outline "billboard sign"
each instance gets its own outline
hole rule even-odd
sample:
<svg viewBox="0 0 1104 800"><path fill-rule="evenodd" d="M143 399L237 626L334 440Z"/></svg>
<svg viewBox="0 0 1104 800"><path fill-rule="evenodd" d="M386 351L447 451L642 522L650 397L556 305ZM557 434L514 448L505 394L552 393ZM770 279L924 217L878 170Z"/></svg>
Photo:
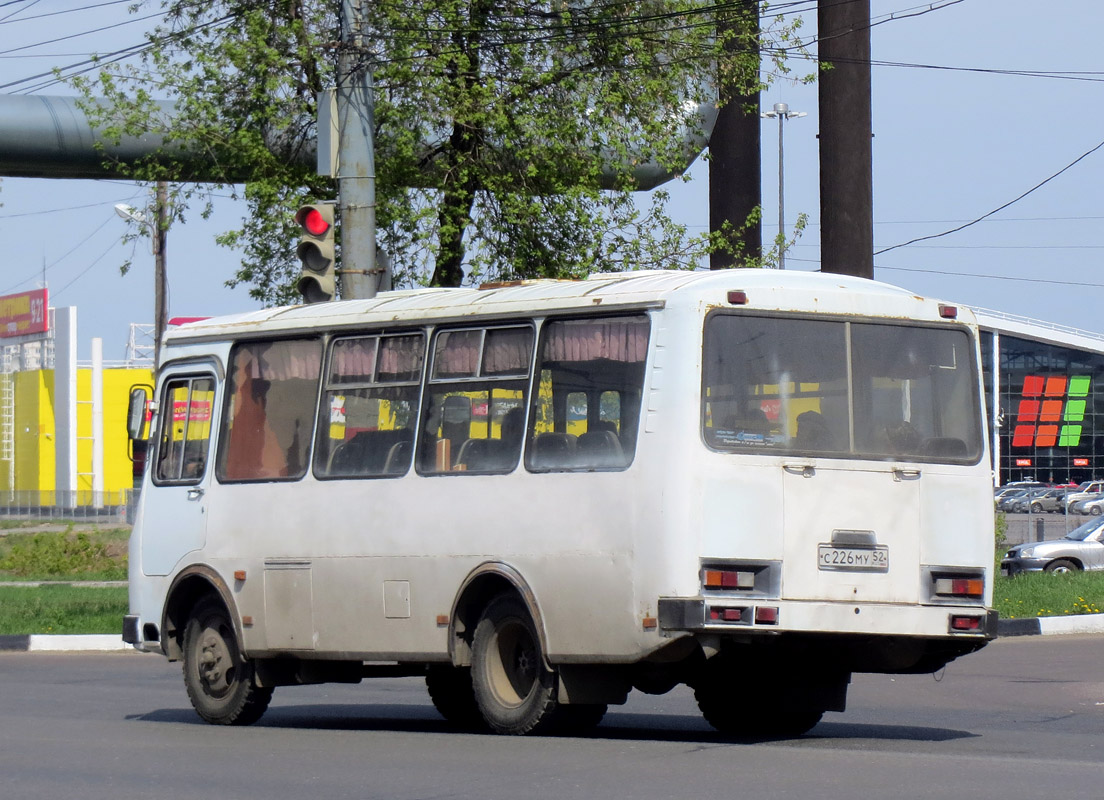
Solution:
<svg viewBox="0 0 1104 800"><path fill-rule="evenodd" d="M11 295L0 296L0 338L45 334L48 330L48 290L44 288Z"/></svg>

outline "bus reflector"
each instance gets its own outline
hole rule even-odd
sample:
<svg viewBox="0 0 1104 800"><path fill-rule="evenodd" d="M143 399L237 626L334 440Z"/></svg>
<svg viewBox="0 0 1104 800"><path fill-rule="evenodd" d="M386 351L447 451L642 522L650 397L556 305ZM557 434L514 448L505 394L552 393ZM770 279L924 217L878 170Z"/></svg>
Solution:
<svg viewBox="0 0 1104 800"><path fill-rule="evenodd" d="M952 305L939 304L939 316L946 319L957 319L957 307Z"/></svg>
<svg viewBox="0 0 1104 800"><path fill-rule="evenodd" d="M778 607L756 607L755 612L755 624L778 624Z"/></svg>
<svg viewBox="0 0 1104 800"><path fill-rule="evenodd" d="M741 290L733 290L728 292L727 297L729 304L734 305L743 305L747 304L748 300L746 292Z"/></svg>
<svg viewBox="0 0 1104 800"><path fill-rule="evenodd" d="M709 607L709 619L712 621L737 622L743 621L743 613L746 609L741 608Z"/></svg>
<svg viewBox="0 0 1104 800"><path fill-rule="evenodd" d="M951 630L960 631L975 631L981 629L981 618L976 616L951 616L950 621L950 626Z"/></svg>
<svg viewBox="0 0 1104 800"><path fill-rule="evenodd" d="M936 595L961 597L980 598L984 595L984 580L980 578L936 578L935 583L935 591Z"/></svg>

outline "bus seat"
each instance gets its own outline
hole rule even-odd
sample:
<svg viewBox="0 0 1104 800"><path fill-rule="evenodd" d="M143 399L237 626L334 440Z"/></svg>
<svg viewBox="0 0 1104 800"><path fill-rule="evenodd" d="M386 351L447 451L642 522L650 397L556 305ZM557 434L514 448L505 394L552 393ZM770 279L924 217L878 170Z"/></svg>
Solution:
<svg viewBox="0 0 1104 800"><path fill-rule="evenodd" d="M403 474L408 470L412 445L412 439L408 439L397 441L389 450L385 462L383 470L383 474L388 475L398 475Z"/></svg>
<svg viewBox="0 0 1104 800"><path fill-rule="evenodd" d="M569 467L574 465L574 456L578 439L573 435L565 432L545 432L537 435L533 443L533 465L539 468L556 467Z"/></svg>
<svg viewBox="0 0 1104 800"><path fill-rule="evenodd" d="M407 429L363 431L356 434L350 439L337 447L331 459L328 474L335 476L357 476L387 474L386 465L392 449L397 443L412 440L412 432Z"/></svg>
<svg viewBox="0 0 1104 800"><path fill-rule="evenodd" d="M962 458L968 456L968 449L966 444L963 440L952 437L934 437L925 441L923 447L923 456Z"/></svg>
<svg viewBox="0 0 1104 800"><path fill-rule="evenodd" d="M624 456L620 441L614 433L608 430L592 430L579 435L576 447L576 465L582 467L618 467L624 465Z"/></svg>
<svg viewBox="0 0 1104 800"><path fill-rule="evenodd" d="M520 442L513 443L498 439L467 439L461 446L455 464L469 471L498 471L510 469L516 462Z"/></svg>

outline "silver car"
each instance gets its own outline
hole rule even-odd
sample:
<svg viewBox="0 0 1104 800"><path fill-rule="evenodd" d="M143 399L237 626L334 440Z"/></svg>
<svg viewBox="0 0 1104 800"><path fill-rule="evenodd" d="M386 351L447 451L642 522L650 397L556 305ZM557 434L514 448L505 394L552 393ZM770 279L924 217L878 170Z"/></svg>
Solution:
<svg viewBox="0 0 1104 800"><path fill-rule="evenodd" d="M1064 538L1014 546L1008 550L1001 562L1001 574L1014 575L1024 572L1041 571L1056 573L1104 569L1104 544L1100 541L1104 533L1104 517L1094 517L1068 533Z"/></svg>

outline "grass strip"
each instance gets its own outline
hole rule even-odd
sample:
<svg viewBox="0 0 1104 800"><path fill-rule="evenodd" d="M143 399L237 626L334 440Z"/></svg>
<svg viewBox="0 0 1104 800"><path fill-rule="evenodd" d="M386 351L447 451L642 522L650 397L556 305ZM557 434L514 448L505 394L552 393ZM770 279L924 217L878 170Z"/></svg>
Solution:
<svg viewBox="0 0 1104 800"><path fill-rule="evenodd" d="M995 581L993 605L1003 619L1104 613L1104 572L1076 572L1062 574L1028 573L1009 578L998 576Z"/></svg>
<svg viewBox="0 0 1104 800"><path fill-rule="evenodd" d="M127 612L127 587L92 588L66 585L51 585L36 587L0 587L0 635L45 634L117 634L121 632L122 618Z"/></svg>

